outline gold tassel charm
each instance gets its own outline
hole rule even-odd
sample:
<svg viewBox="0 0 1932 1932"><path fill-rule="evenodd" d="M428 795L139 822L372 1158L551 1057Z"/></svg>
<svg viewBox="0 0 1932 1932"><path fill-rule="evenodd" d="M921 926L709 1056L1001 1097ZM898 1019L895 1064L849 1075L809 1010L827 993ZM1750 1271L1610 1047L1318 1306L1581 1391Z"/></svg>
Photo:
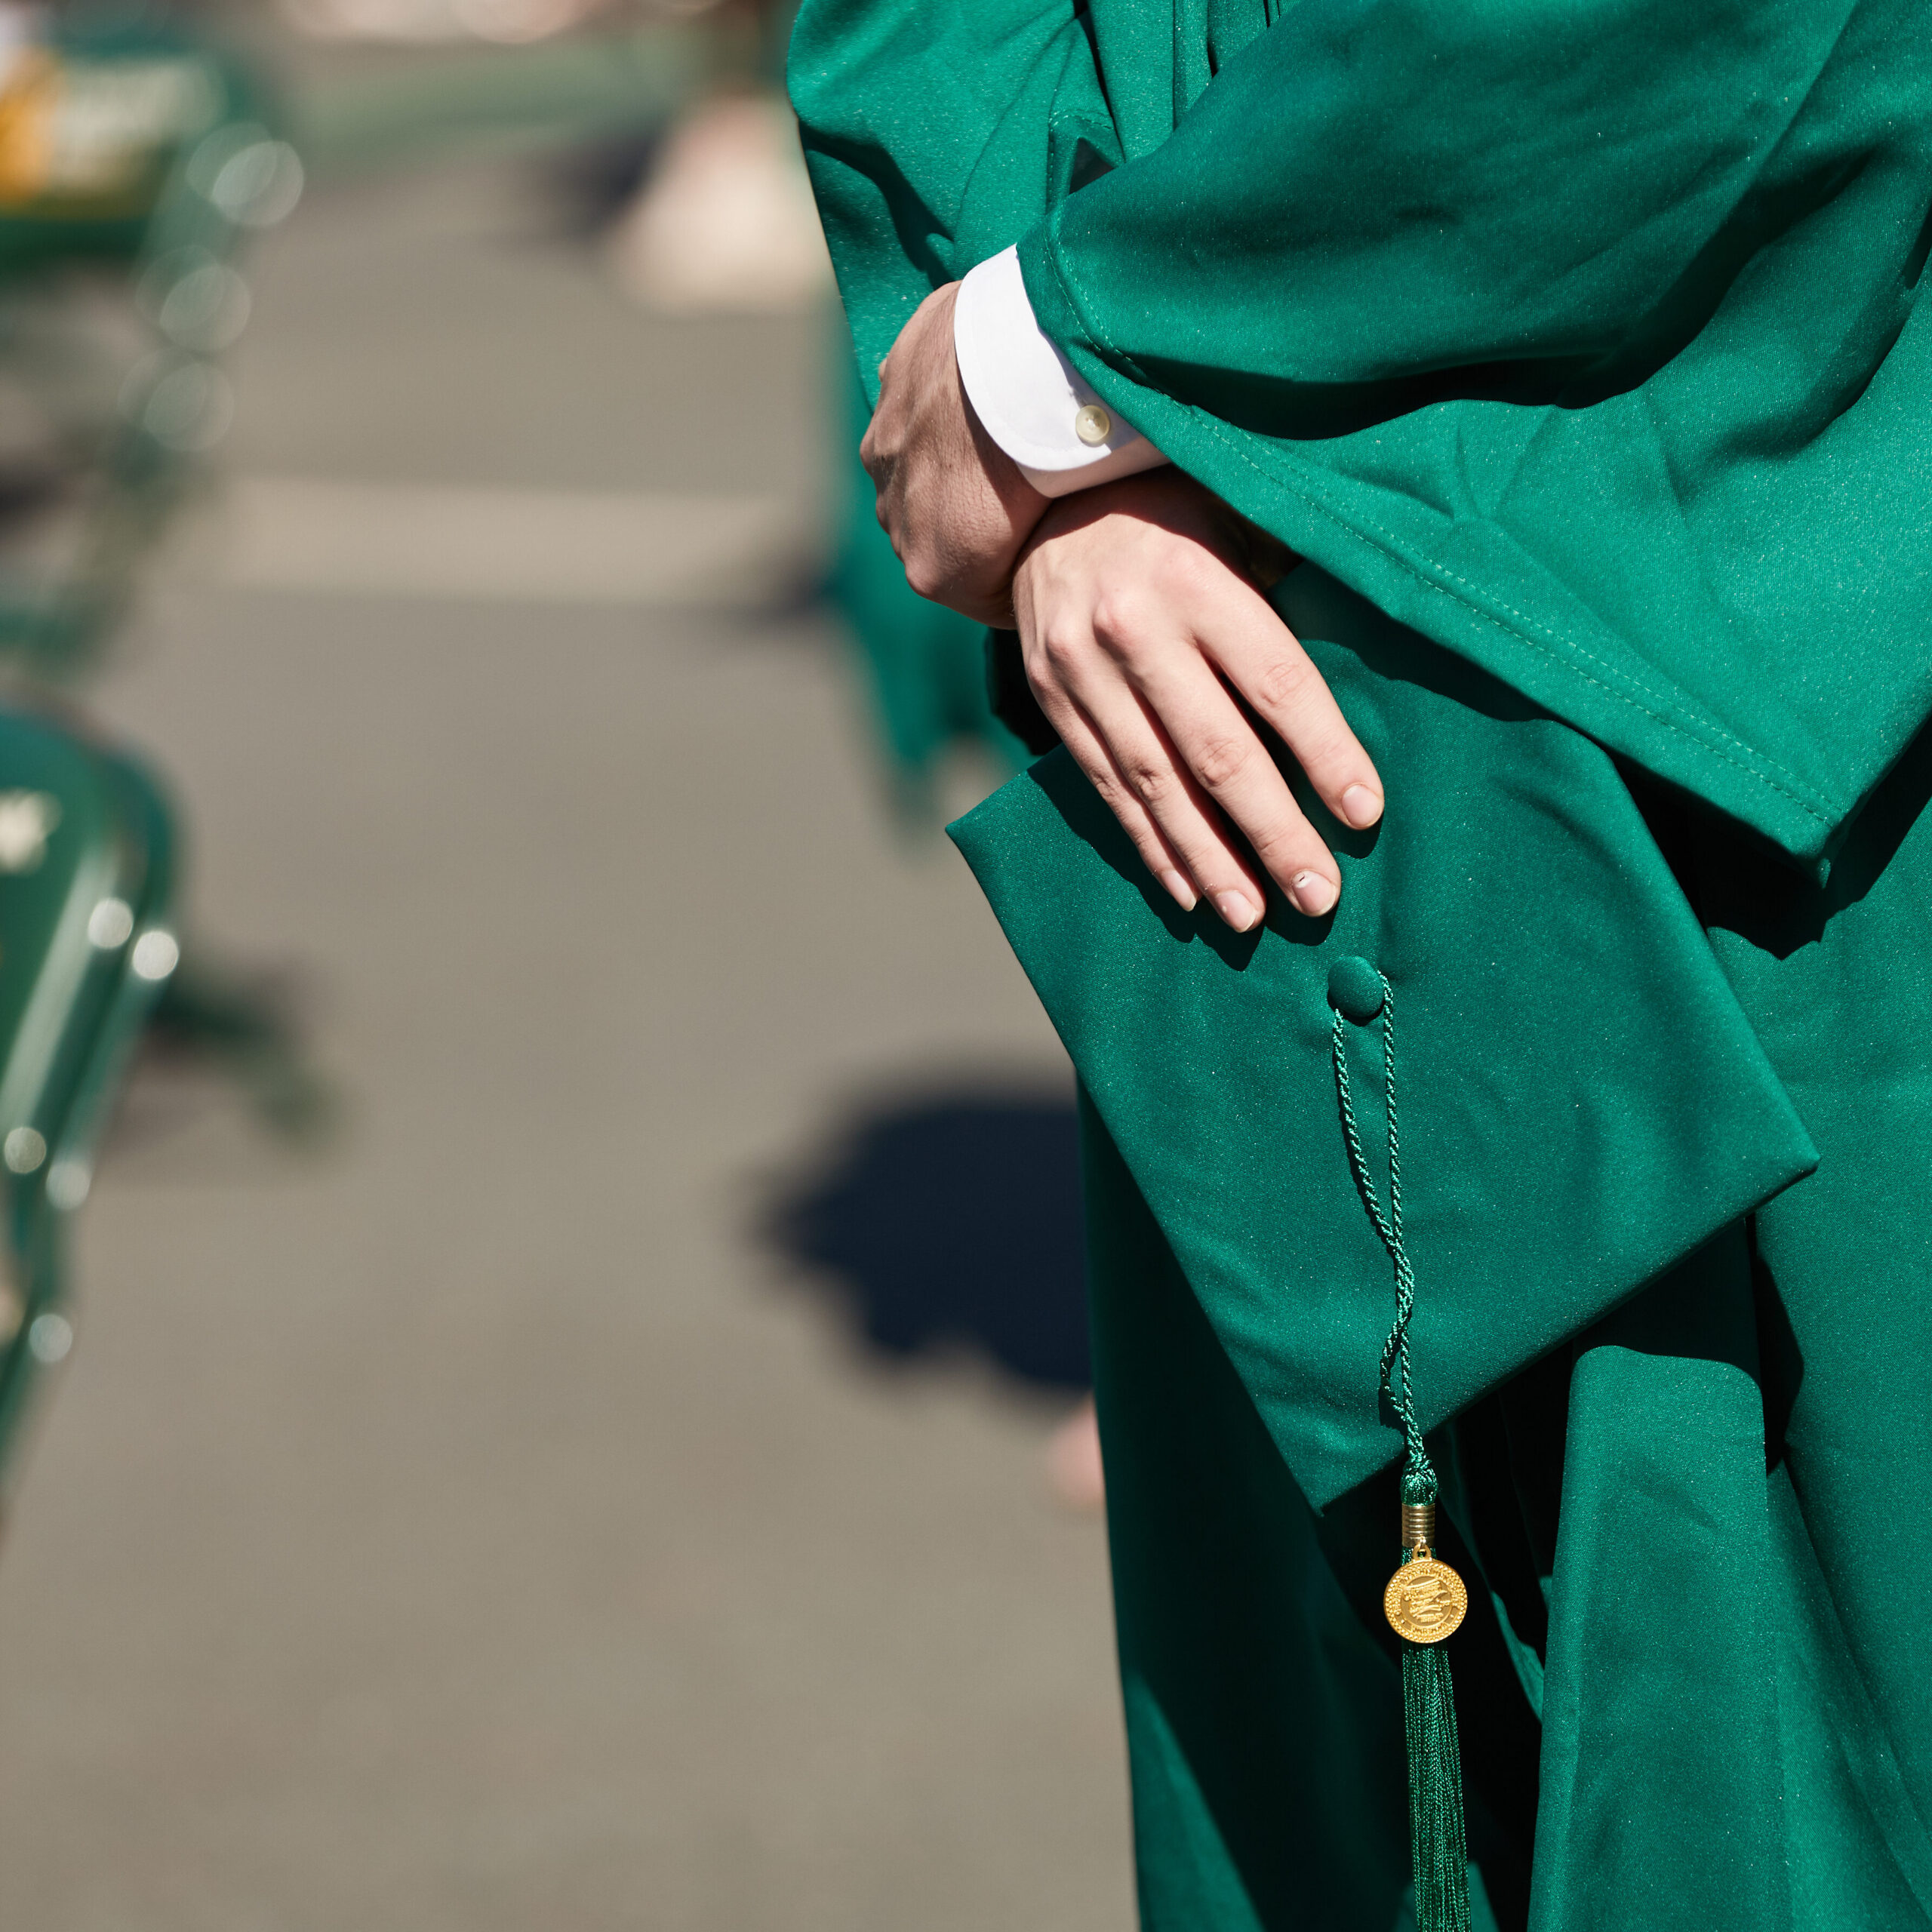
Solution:
<svg viewBox="0 0 1932 1932"><path fill-rule="evenodd" d="M1402 1539L1406 1555L1385 1590L1384 1611L1390 1626L1407 1641L1427 1646L1441 1643L1462 1625L1468 1610L1467 1589L1457 1571L1432 1555L1435 1504L1404 1501L1401 1508Z"/></svg>

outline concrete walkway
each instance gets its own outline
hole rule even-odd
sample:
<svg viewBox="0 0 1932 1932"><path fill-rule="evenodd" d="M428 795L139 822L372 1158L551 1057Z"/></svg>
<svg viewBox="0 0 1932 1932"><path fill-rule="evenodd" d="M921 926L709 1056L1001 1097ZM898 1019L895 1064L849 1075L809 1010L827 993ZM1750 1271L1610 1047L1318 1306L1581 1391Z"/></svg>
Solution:
<svg viewBox="0 0 1932 1932"><path fill-rule="evenodd" d="M192 830L192 932L228 956L292 972L346 1111L337 1143L315 1155L275 1146L219 1083L161 1069L143 1076L81 1223L79 1341L44 1427L0 1563L0 1924L54 1932L1125 1932L1132 1913L1102 1529L1052 1503L1041 1458L1068 1376L1064 1063L995 927L949 848L909 850L883 820L829 626L645 577L593 601L544 600L541 515L525 593L465 600L438 580L284 587L217 514L153 595L98 706L175 779ZM795 324L654 325L624 306L521 173L483 167L317 194L264 254L227 466L257 505L310 484L365 515L374 485L465 510L577 491L640 509L684 490L786 512L754 529L808 528L820 515L820 331ZM854 1225L920 1164L956 1236L980 1242L996 1303L923 1305L918 1226L869 1263ZM1037 1158L996 1131L1020 1119Z"/></svg>

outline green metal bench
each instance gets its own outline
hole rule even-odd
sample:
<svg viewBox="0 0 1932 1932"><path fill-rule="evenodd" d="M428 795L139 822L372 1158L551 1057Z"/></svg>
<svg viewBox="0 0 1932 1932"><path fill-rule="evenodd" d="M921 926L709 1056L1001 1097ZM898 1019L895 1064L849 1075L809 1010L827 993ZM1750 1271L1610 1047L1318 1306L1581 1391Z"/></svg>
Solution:
<svg viewBox="0 0 1932 1932"><path fill-rule="evenodd" d="M0 689L70 694L95 666L126 608L140 568L201 472L202 459L225 429L230 401L220 359L248 320L249 291L235 263L244 239L288 214L302 186L300 162L275 133L274 106L250 71L190 21L146 8L82 0L44 16L32 42L0 64L0 418L32 432L0 445ZM278 1014L248 987L202 962L168 987L166 1020L172 1038L203 1047L228 1064L276 1127L306 1131L321 1105ZM166 891L167 816L152 785L110 759L123 799L120 847L162 854L148 891ZM61 1167L56 1151L45 1183L55 1203L83 1168ZM9 876L0 868L0 948L11 950ZM0 1363L0 1439L8 1427L14 1371ZM14 1118L11 1088L0 1087L0 1134L39 1124ZM0 1296L0 1349L20 1349ZM123 991L144 1012L153 996L143 983ZM14 1018L0 989L0 1029Z"/></svg>
<svg viewBox="0 0 1932 1932"><path fill-rule="evenodd" d="M121 1087L128 1059L179 958L172 924L174 844L170 810L151 778L135 763L94 745L50 718L0 710L0 1185L5 1185L6 1238L0 1260L0 1483L16 1466L21 1422L42 1372L65 1357L73 1335L66 1310L66 1223L89 1192L97 1143Z"/></svg>

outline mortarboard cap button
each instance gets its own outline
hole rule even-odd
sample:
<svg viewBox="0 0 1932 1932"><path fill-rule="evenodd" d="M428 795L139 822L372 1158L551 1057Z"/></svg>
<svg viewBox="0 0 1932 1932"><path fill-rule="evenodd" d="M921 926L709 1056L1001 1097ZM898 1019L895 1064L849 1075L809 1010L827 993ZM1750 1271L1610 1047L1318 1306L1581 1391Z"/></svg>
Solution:
<svg viewBox="0 0 1932 1932"><path fill-rule="evenodd" d="M1336 959L1330 968L1327 989L1327 1002L1349 1021L1364 1026L1374 1019L1384 1004L1385 990L1382 976L1370 962L1358 956L1346 955Z"/></svg>

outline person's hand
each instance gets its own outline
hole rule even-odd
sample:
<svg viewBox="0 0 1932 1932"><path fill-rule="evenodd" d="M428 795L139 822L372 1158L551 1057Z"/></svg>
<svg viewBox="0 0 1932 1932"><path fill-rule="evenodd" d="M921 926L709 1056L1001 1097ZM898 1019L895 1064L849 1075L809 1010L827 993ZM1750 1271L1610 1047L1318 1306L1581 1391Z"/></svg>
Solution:
<svg viewBox="0 0 1932 1932"><path fill-rule="evenodd" d="M1155 874L1185 910L1205 897L1230 927L1247 931L1262 919L1266 899L1255 860L1303 914L1325 915L1339 897L1339 870L1231 690L1278 733L1324 804L1345 825L1364 829L1383 813L1382 783L1317 670L1249 574L1242 526L1225 505L1184 475L1166 469L1060 499L1044 516L1021 555L1012 587L1028 676L1043 709Z"/></svg>
<svg viewBox="0 0 1932 1932"><path fill-rule="evenodd" d="M928 297L905 325L881 368L881 395L860 453L877 490L877 512L915 592L986 623L1004 626L1011 622L1010 581L1015 558L1050 500L1028 483L1016 464L987 435L972 411L958 371L953 344L953 311L958 285L952 282Z"/></svg>

